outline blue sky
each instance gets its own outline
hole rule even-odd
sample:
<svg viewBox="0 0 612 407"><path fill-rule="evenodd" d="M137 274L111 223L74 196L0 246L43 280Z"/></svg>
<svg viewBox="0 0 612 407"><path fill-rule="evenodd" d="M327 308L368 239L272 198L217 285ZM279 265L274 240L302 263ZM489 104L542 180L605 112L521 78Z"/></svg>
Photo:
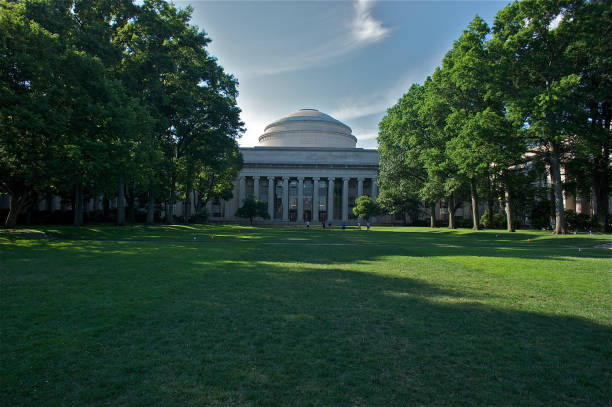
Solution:
<svg viewBox="0 0 612 407"><path fill-rule="evenodd" d="M385 113L414 82L421 83L440 63L443 56L477 13L491 25L497 11L506 5L507 1L237 1L175 1L182 8L189 4L194 8L192 23L204 30L212 40L209 50L226 70L238 77L240 95L238 100L246 130L240 141L241 146L254 146L267 124L301 108L314 108L331 115L349 125L358 139L358 147L375 148L378 123Z"/></svg>

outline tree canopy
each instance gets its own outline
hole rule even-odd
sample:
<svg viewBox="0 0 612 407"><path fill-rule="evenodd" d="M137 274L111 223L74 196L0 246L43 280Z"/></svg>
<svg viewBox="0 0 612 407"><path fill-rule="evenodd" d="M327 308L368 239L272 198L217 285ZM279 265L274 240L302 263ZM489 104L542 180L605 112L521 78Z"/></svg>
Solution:
<svg viewBox="0 0 612 407"><path fill-rule="evenodd" d="M610 121L612 117L610 66L612 57L609 38L612 33L611 3L564 0L520 0L499 11L491 28L477 15L444 57L441 66L421 85L415 83L381 121L378 141L381 154L380 195L384 198L401 196L408 200L418 197L431 207L437 202L444 201L449 210L449 227L454 227L454 211L461 200L471 196L473 228L478 229L478 190L486 197L492 217L496 200L502 203L506 213L508 230L512 230L514 206L525 207L519 200L531 200L534 208L536 197L525 195L525 184L533 181L532 171L546 171L551 185L550 195L555 207L555 233L564 232L564 195L595 195L597 219L602 231L609 227L607 211L611 178L610 154L612 139Z"/></svg>
<svg viewBox="0 0 612 407"><path fill-rule="evenodd" d="M0 5L0 51L3 56L0 66L0 191L11 195L11 209L5 225L13 228L20 212L46 194L58 194L72 204L75 225L83 224L83 199L104 194L105 199L118 198L117 224L125 224L125 202L133 209L136 198L147 203L148 221L152 223L156 202L164 202L172 222L172 209L177 196L190 197L196 195L206 201L212 197L232 194L226 179L234 177L242 163L236 140L244 130L236 103L238 81L226 72L206 50L210 41L205 32L189 24L192 8L179 9L164 0L145 0L137 6L130 0L61 1L39 0L16 2L1 0ZM203 188L206 183L206 191L194 192L194 185Z"/></svg>

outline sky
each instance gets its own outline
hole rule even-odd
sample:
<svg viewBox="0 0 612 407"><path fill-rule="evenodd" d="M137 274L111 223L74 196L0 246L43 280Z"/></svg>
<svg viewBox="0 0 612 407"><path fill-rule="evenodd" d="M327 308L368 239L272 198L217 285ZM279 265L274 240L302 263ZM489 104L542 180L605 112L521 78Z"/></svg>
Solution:
<svg viewBox="0 0 612 407"><path fill-rule="evenodd" d="M388 108L395 104L413 83L422 83L441 63L442 58L476 14L492 25L495 15L508 1L375 1L361 0L331 1L232 1L191 0L174 2L180 9L190 4L194 10L191 23L207 33L212 41L208 49L225 71L235 76L240 84L238 102L246 130L238 142L244 147L255 146L266 125L301 108L313 108L330 115L351 127L358 140L357 147L376 148L377 126Z"/></svg>

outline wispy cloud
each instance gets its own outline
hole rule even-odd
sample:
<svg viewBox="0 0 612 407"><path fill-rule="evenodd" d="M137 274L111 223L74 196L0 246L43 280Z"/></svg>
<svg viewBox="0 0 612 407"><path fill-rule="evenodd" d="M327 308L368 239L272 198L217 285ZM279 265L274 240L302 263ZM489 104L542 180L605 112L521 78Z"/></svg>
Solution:
<svg viewBox="0 0 612 407"><path fill-rule="evenodd" d="M436 65L440 64L441 55L438 55L414 69L406 73L391 87L375 93L345 99L339 103L338 108L329 113L339 120L347 121L377 114L381 115L389 108L398 102L399 98L408 91L411 85L415 83L423 83L427 76L432 75Z"/></svg>
<svg viewBox="0 0 612 407"><path fill-rule="evenodd" d="M354 4L354 11L355 13L352 25L353 35L359 42L370 43L379 41L386 37L389 33L389 29L382 26L382 22L375 19L372 15L372 9L375 1L369 0L357 0Z"/></svg>
<svg viewBox="0 0 612 407"><path fill-rule="evenodd" d="M390 30L383 26L382 21L376 20L372 14L372 10L375 2L371 0L356 0L353 4L353 15L346 25L347 29L334 37L326 40L322 46L317 46L308 50L301 49L299 53L279 59L273 59L269 65L265 67L252 69L250 73L256 75L268 75L302 70L318 66L324 66L336 62L360 49L380 41L389 35Z"/></svg>

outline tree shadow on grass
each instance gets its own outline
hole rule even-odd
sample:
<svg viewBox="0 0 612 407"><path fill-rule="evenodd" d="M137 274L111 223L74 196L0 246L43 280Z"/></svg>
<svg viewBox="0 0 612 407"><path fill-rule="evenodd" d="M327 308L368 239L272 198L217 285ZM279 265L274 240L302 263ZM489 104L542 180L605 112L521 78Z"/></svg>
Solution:
<svg viewBox="0 0 612 407"><path fill-rule="evenodd" d="M416 280L312 265L298 271L274 264L255 262L202 263L184 260L170 276L161 266L136 273L124 270L78 278L78 274L65 276L77 280L77 286L66 290L65 297L22 297L21 313L5 315L5 322L27 319L3 344L2 405L180 405L269 406L336 405L340 406L471 405L602 405L610 403L610 374L612 329L583 319L504 310L487 305L471 294ZM61 309L59 315L35 310ZM82 285L80 295L71 291Z"/></svg>

